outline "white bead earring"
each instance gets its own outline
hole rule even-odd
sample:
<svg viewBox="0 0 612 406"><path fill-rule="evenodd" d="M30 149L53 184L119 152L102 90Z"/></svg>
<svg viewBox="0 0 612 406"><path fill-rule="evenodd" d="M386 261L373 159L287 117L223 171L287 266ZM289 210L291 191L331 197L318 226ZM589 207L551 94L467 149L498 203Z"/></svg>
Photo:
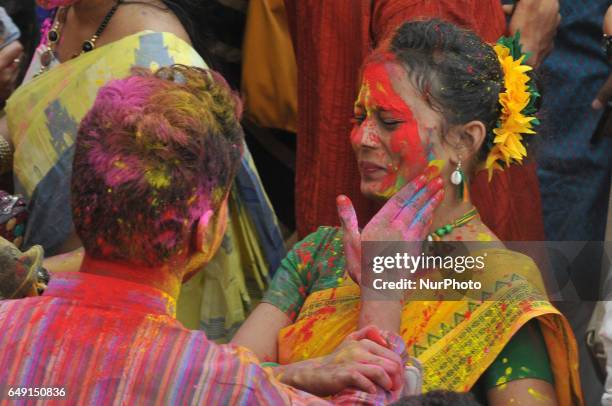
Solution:
<svg viewBox="0 0 612 406"><path fill-rule="evenodd" d="M459 200L465 200L467 191L466 188L466 178L462 169L461 160L460 156L456 168L451 174L450 180L453 185L457 186L457 196Z"/></svg>

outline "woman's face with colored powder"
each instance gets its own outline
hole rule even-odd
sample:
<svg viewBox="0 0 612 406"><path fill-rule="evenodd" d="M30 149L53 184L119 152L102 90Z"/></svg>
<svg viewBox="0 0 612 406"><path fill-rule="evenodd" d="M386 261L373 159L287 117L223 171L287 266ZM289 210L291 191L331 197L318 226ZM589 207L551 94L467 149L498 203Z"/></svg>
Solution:
<svg viewBox="0 0 612 406"><path fill-rule="evenodd" d="M412 84L405 70L395 62L390 61L370 62L363 71L361 88L354 109L355 124L351 133L351 143L356 154L361 178L361 192L368 197L387 199L397 192L404 185L423 172L426 168L441 152L438 136L442 121L440 114L432 109L421 94Z"/></svg>

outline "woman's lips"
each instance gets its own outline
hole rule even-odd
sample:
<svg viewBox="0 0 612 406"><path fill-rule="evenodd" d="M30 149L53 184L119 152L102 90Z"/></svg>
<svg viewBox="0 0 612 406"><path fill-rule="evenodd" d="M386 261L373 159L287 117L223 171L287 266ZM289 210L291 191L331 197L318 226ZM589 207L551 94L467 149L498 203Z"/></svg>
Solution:
<svg viewBox="0 0 612 406"><path fill-rule="evenodd" d="M362 176L369 178L375 178L383 176L388 172L385 166L379 165L372 162L366 161L360 161L359 164L359 168Z"/></svg>

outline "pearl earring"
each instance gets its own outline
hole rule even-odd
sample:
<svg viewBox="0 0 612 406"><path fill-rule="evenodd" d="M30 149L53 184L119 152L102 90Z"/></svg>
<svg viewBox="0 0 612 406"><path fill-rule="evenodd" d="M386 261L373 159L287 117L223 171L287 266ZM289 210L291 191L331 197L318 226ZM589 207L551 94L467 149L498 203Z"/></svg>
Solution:
<svg viewBox="0 0 612 406"><path fill-rule="evenodd" d="M461 163L461 159L460 157L456 168L451 174L450 180L453 185L457 186L457 196L459 200L467 201L467 192L468 194L467 186L466 177L462 169Z"/></svg>

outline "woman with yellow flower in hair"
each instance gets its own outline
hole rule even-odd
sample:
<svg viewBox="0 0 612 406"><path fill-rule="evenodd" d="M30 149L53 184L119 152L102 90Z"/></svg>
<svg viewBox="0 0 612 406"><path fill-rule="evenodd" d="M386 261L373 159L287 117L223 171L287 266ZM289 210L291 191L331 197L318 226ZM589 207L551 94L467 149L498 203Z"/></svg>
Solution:
<svg viewBox="0 0 612 406"><path fill-rule="evenodd" d="M233 342L249 347L263 360L279 362L275 369L283 381L315 393L321 389L319 372L295 377L290 364L329 354L342 339L360 326L374 324L383 329L399 332L407 344L408 351L423 367L423 391L438 389L473 392L482 402L492 405L582 405L575 340L567 321L548 301L538 268L528 256L510 250L483 224L467 192L470 176L478 170L487 170L490 178L510 164L519 164L527 154L525 143L534 133L538 94L530 78L517 38L504 38L493 47L482 42L474 33L438 20L408 22L402 25L388 43L373 53L363 67L361 89L354 108L354 125L350 138L360 169L362 193L381 202L381 209L367 225L360 231L350 200L343 195L337 199L342 228L322 227L297 244L281 264L264 299L236 335ZM485 271L481 276L492 288L481 297L454 299L439 290L436 300L402 301L398 299L383 301L364 300L360 258L362 241L437 241L488 242ZM377 384L392 386L381 369Z"/></svg>

